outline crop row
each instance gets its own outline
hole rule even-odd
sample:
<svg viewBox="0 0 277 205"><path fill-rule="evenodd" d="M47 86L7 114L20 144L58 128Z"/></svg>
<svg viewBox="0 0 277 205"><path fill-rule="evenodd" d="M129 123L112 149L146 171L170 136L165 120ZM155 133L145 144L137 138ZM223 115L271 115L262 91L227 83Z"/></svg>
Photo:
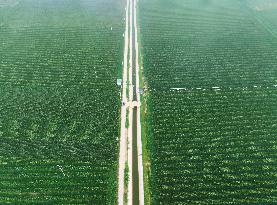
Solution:
<svg viewBox="0 0 277 205"><path fill-rule="evenodd" d="M48 1L23 0L17 5L5 7L0 7L0 108L0 136L1 140L0 155L0 204L116 204L116 199L119 123L120 91L116 83L116 78L120 71L122 51L123 16L124 10L123 1L106 0L80 1Z"/></svg>
<svg viewBox="0 0 277 205"><path fill-rule="evenodd" d="M150 150L150 187L152 204L204 204L273 204L277 202L276 189L277 142L275 138L277 122L276 56L277 40L256 17L244 1L206 1L202 0L192 1L154 1L144 1L140 2L140 26L145 75L149 92L148 101L147 118L149 123L147 128L148 140L147 145Z"/></svg>
<svg viewBox="0 0 277 205"><path fill-rule="evenodd" d="M194 91L189 93L184 91L173 92L163 91L152 91L151 96L151 112L150 121L152 128L150 144L153 176L152 180L153 201L159 204L229 204L263 202L269 204L276 202L275 193L276 168L277 162L275 133L277 122L275 109L277 96L276 89L270 90L248 91L243 93L235 91L223 91L216 93L211 91L201 92Z"/></svg>
<svg viewBox="0 0 277 205"><path fill-rule="evenodd" d="M145 56L144 61L145 71L148 78L149 86L157 88L211 86L222 85L234 87L241 86L249 86L257 84L266 85L274 85L276 81L273 77L277 75L276 71L275 60L277 43L274 36L269 33L260 22L255 19L250 12L236 1L232 4L237 7L236 12L228 12L223 16L221 9L226 2L218 4L218 8L213 8L214 5L209 5L200 12L201 6L199 8L191 3L183 3L175 1L173 2L167 2L168 6L173 12L164 11L162 5L167 3L147 3L147 7L141 4L141 31L144 45L147 45L143 51ZM185 10L175 9L185 7Z"/></svg>

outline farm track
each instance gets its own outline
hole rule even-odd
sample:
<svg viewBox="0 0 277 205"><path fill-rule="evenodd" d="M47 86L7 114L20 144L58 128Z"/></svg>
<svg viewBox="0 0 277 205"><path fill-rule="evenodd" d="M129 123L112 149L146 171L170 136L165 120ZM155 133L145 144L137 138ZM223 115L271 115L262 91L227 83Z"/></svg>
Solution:
<svg viewBox="0 0 277 205"><path fill-rule="evenodd" d="M126 90L127 82L127 68L129 40L128 37L129 31L128 27L129 21L128 17L129 9L129 0L127 0L126 11L125 21L126 21L124 37L125 41L124 50L123 69L122 90L122 103L123 101L121 108L121 124L120 145L119 162L118 183L118 203L119 205L123 205L124 201L124 191L125 186L124 177L124 173L127 156L127 130L125 126L126 124L126 118L127 108L128 107L123 104L127 102Z"/></svg>
<svg viewBox="0 0 277 205"><path fill-rule="evenodd" d="M143 174L143 170L142 151L142 143L141 132L140 105L141 104L140 97L139 89L140 83L139 68L140 70L139 59L138 39L137 19L137 2L138 1L134 0L134 24L135 40L134 45L135 43L135 54L136 52L135 60L136 74L135 72L136 80L137 106L137 154L138 174L138 180L139 186L138 184L139 190L139 205L144 205L144 191Z"/></svg>
<svg viewBox="0 0 277 205"><path fill-rule="evenodd" d="M139 74L138 51L137 35L136 14L136 0L127 1L126 12L126 19L125 42L124 60L122 101L121 128L120 156L119 167L119 184L118 201L119 205L124 204L124 168L126 160L129 168L128 176L127 201L127 205L143 205L144 203L143 179L142 156L141 130L140 117L140 108L139 83ZM127 108L128 110L128 128L125 129ZM129 100L126 97L127 86L128 86L129 96ZM127 61L129 61L129 66L127 69ZM127 75L129 80L127 85ZM127 55L128 51L129 47L129 56ZM127 150L127 158L125 153Z"/></svg>

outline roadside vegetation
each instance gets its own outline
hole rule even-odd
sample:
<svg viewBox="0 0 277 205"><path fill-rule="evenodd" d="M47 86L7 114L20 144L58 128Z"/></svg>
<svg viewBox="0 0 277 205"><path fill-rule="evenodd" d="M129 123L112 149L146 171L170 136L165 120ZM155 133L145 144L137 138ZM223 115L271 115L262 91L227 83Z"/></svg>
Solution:
<svg viewBox="0 0 277 205"><path fill-rule="evenodd" d="M130 171L128 166L128 162L126 161L125 165L124 174L124 204L125 204L127 205L128 201L128 189L129 175L129 171Z"/></svg>

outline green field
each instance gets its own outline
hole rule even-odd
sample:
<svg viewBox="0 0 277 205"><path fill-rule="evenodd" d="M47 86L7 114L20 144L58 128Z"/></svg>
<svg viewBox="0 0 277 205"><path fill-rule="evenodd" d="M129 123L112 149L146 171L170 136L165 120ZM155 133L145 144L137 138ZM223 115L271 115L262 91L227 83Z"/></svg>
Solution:
<svg viewBox="0 0 277 205"><path fill-rule="evenodd" d="M149 167L151 204L186 204L190 205L259 204L277 204L277 142L276 137L277 119L277 38L276 34L277 4L276 0L159 0L141 0L139 4L139 14L144 73L147 86L147 142L147 147L150 151L150 169Z"/></svg>
<svg viewBox="0 0 277 205"><path fill-rule="evenodd" d="M121 67L123 48L124 14L125 1L103 0L0 0L0 145L0 204L116 204L116 199L119 125L120 97L120 88L116 84L116 78L121 75Z"/></svg>

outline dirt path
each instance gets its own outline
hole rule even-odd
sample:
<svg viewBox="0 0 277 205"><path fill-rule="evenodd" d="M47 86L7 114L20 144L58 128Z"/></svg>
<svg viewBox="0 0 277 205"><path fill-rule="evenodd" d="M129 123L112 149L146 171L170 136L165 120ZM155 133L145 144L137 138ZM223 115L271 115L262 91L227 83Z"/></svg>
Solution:
<svg viewBox="0 0 277 205"><path fill-rule="evenodd" d="M132 141L133 115L133 110L132 106L129 106L129 118L128 137L128 160L129 174L128 193L128 205L132 205L133 197L133 187L132 164L132 146L133 142ZM129 9L130 12L129 17L129 23L130 27L129 34L129 71L128 69L129 75L129 102L132 102L133 100L133 91L132 72L133 62L132 60L133 56L132 49L133 51L132 37L133 33L132 29L133 25L132 18L133 14L132 9L133 4L133 0L130 0Z"/></svg>
<svg viewBox="0 0 277 205"><path fill-rule="evenodd" d="M128 19L129 11L129 0L127 0L126 12L125 21L126 21L124 37L125 41L124 54L123 69L122 90L122 96L121 117L121 125L120 144L119 163L118 184L118 203L119 205L123 205L124 203L124 172L127 155L126 150L127 152L126 144L127 146L126 138L127 140L127 134L125 126L126 122L126 112L127 108L126 108L125 104L127 101L126 93L127 79L128 50L129 44L128 46L129 41L128 30L128 24L129 17Z"/></svg>
<svg viewBox="0 0 277 205"><path fill-rule="evenodd" d="M139 57L138 40L137 21L137 11L136 13L137 7L137 0L134 0L134 22L135 38L135 42L136 62L136 74L137 102L137 141L138 167L139 188L139 205L144 205L144 192L143 173L143 169L142 152L142 148L141 129L140 108L140 98L139 89L140 85L139 70Z"/></svg>
<svg viewBox="0 0 277 205"><path fill-rule="evenodd" d="M119 168L118 205L124 205L124 192L127 192L127 205L144 205L143 175L142 152L141 134L140 111L139 80L139 63L137 35L136 6L136 0L127 0L126 13L126 26L124 35L125 39L123 70L122 100L121 117L121 128L120 147ZM124 182L124 172L126 160L129 168L128 177L128 187L125 191ZM128 128L126 128L126 120L127 108L128 110ZM127 99L127 90L129 91L128 95L130 99ZM127 77L129 81L127 86ZM129 66L127 69L128 63L129 59ZM127 55L129 50L129 56Z"/></svg>

